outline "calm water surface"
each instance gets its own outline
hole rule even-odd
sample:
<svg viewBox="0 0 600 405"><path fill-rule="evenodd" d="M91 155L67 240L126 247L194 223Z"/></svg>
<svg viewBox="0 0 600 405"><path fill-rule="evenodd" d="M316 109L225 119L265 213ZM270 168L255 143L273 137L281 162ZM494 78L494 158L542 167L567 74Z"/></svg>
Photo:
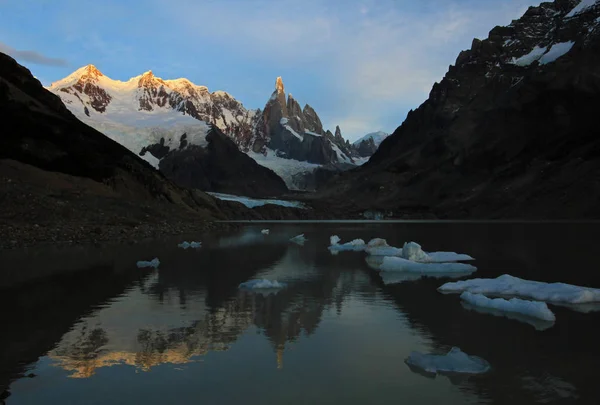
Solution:
<svg viewBox="0 0 600 405"><path fill-rule="evenodd" d="M441 404L600 404L598 369L600 362L600 312L581 313L567 308L551 307L558 319L554 326L542 331L519 321L479 313L463 308L457 295L441 295L435 289L446 281L426 278L387 286L365 261L365 253L349 252L333 256L328 252L329 236L336 234L343 239L383 237L396 247L409 240L420 242L427 251L455 251L476 256L477 277L494 277L506 273L525 278L600 287L599 255L600 224L472 224L450 223L397 224L245 224L241 230L207 240L201 249L179 250L176 241L162 241L101 254L97 264L86 262L84 271L0 293L0 386L10 391L6 404ZM427 376L410 369L403 361L413 351L443 354L454 346L489 361L493 371L481 376ZM288 282L288 288L269 296L239 291L237 285L254 277ZM162 261L159 270L135 268L135 260L149 260L156 256ZM309 240L303 247L288 243L289 238L303 232ZM13 255L5 263L9 269L20 259ZM80 263L61 256L70 268ZM264 226L271 229L270 236L259 233ZM93 257L92 252L80 252L79 257Z"/></svg>

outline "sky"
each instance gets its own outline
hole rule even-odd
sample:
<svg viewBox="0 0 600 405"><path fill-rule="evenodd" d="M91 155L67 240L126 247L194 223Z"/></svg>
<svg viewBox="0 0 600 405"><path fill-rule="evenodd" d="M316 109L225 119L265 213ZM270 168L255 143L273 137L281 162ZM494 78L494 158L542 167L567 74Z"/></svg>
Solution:
<svg viewBox="0 0 600 405"><path fill-rule="evenodd" d="M461 50L470 48L473 37L483 39L495 25L506 25L523 14L529 6L540 4L537 0L204 0L106 0L100 1L72 0L0 0L0 52L8 53L28 68L46 86L84 65L92 64L112 79L125 80L149 70L162 79L186 78L213 91L225 90L249 108L263 108L274 89L276 77L282 76L286 89L301 105L310 104L320 116L326 128L333 130L338 124L344 136L352 141L367 133L381 130L391 133L401 124L409 110L417 108L427 98L433 84L440 81Z"/></svg>

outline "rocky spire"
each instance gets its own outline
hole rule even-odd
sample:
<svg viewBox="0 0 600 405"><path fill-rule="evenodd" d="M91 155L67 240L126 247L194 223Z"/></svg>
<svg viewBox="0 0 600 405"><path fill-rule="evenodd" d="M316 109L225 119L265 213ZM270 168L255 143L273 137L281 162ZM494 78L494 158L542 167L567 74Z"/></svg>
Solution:
<svg viewBox="0 0 600 405"><path fill-rule="evenodd" d="M276 91L279 93L285 93L284 86L282 79L282 77L277 77L276 82Z"/></svg>

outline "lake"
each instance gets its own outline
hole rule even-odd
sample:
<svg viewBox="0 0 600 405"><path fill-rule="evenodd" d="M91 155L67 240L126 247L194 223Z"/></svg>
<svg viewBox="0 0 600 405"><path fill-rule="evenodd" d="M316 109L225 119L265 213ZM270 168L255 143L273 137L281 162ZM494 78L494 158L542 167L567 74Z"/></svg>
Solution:
<svg viewBox="0 0 600 405"><path fill-rule="evenodd" d="M579 223L503 223L413 222L405 223L290 223L244 224L241 229L203 239L201 249L178 249L177 243L194 238L158 241L111 249L77 248L73 252L33 251L2 253L5 272L59 264L73 272L14 288L0 289L0 392L8 388L7 404L328 404L600 404L597 374L600 358L600 312L585 312L549 305L556 316L555 325L543 330L513 319L485 314L462 307L459 295L444 295L435 290L450 279L421 278L387 286L365 260L365 252L342 252L334 256L327 250L330 235L339 235L342 240L384 238L394 247L415 240L427 251L453 251L472 255L478 270L472 277L495 277L504 274L540 281L557 281L600 288L600 225ZM404 363L412 351L445 355L453 346L488 361L492 369L484 375L428 375ZM287 287L269 295L237 289L239 284L257 277L287 283ZM159 268L136 269L136 260L161 259ZM308 240L303 247L289 242L291 237L303 232ZM270 235L262 235L262 228L270 228Z"/></svg>

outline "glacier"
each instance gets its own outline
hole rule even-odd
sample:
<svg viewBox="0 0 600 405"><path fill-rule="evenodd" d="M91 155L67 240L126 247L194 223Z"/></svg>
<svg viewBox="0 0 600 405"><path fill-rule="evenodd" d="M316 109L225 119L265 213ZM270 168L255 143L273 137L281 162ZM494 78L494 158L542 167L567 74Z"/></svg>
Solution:
<svg viewBox="0 0 600 405"><path fill-rule="evenodd" d="M307 209L307 208L303 203L295 201L280 200L274 199L255 199L253 198L228 194L212 192L206 192L214 197L224 201L231 201L238 202L244 205L248 208L253 208L266 205L268 204L277 205L290 208L294 208Z"/></svg>

